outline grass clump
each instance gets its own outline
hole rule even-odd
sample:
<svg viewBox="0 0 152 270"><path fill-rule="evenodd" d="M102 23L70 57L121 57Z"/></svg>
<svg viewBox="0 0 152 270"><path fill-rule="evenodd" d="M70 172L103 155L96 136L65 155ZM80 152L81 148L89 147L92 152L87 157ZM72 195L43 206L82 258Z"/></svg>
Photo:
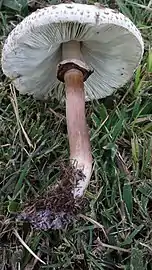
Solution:
<svg viewBox="0 0 152 270"><path fill-rule="evenodd" d="M14 221L14 216L21 210L21 206L31 198L44 193L47 187L55 183L59 176L59 164L61 160L68 160L68 150L65 114L65 104L55 96L46 102L36 101L31 97L20 96L1 72L0 95L0 203L0 269L59 269L76 270L80 269L91 270L103 269L148 270L152 269L151 255L152 247L152 157L152 52L150 48L152 41L151 12L152 6L150 1L128 1L101 1L106 5L113 5L134 21L141 31L145 41L145 53L144 58L133 79L126 87L117 91L115 95L99 101L87 104L87 117L91 131L91 139L94 162L94 172L86 196L88 203L84 213L79 215L77 220L65 230L43 232L35 231L26 224L22 225ZM53 2L49 1L32 1L20 0L16 1L4 0L1 4L0 16L1 20L0 29L1 44L13 27L33 10L39 7Z"/></svg>

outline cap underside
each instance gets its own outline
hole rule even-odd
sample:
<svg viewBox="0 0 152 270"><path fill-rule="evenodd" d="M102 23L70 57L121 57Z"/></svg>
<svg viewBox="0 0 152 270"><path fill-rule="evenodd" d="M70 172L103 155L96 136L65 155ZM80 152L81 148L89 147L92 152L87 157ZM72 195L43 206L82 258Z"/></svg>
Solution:
<svg viewBox="0 0 152 270"><path fill-rule="evenodd" d="M140 33L130 20L121 14L115 14L109 9L102 10L94 6L89 5L73 4L69 5L65 4L59 4L54 10L52 6L35 12L23 20L11 33L5 43L2 53L2 67L5 74L12 79L17 89L23 94L31 94L38 98L47 97L56 86L60 84L56 77L56 70L57 66L61 60L61 43L73 40L81 41L81 49L85 62L95 70L85 83L86 95L89 99L100 98L111 95L114 90L124 85L131 77L134 71L140 62L143 54L143 42Z"/></svg>

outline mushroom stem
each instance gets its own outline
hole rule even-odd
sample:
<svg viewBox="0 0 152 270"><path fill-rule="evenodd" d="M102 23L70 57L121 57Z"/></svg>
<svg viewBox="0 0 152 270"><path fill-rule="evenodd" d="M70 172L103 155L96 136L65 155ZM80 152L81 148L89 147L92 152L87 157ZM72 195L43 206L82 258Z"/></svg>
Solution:
<svg viewBox="0 0 152 270"><path fill-rule="evenodd" d="M86 122L85 113L85 95L84 88L83 75L81 71L76 69L71 69L65 73L64 77L66 92L66 109L67 125L69 141L70 149L70 158L72 163L76 164L76 168L82 170L83 174L84 174L84 178L80 180L76 183L76 187L74 190L74 197L81 197L89 183L90 177L91 177L92 161L91 149L89 136L88 129Z"/></svg>
<svg viewBox="0 0 152 270"><path fill-rule="evenodd" d="M65 60L69 59L73 59L82 60L82 55L80 50L81 44L80 42L73 40L66 42L62 44L62 60L67 59Z"/></svg>

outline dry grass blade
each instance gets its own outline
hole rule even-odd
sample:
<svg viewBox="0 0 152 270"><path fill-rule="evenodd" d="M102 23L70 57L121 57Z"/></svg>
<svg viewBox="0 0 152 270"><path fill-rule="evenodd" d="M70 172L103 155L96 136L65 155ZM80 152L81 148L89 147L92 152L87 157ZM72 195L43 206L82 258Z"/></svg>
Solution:
<svg viewBox="0 0 152 270"><path fill-rule="evenodd" d="M152 8L150 7L151 5L151 0L150 3L147 5L149 6L147 6L137 3L130 1L127 0L128 3L135 5L140 8L144 9L150 12L152 12Z"/></svg>
<svg viewBox="0 0 152 270"><path fill-rule="evenodd" d="M150 0L147 7L151 7L152 5L152 0Z"/></svg>
<svg viewBox="0 0 152 270"><path fill-rule="evenodd" d="M110 249L116 250L120 252L125 252L130 253L130 251L131 250L122 248L115 246L106 244L101 241L99 237L97 239L97 243L102 247L104 247Z"/></svg>
<svg viewBox="0 0 152 270"><path fill-rule="evenodd" d="M14 230L14 235L17 237L20 242L28 251L34 258L35 256L35 260L36 259L45 265L47 264L37 256L30 248L24 241L20 236L16 230L14 228L13 232Z"/></svg>
<svg viewBox="0 0 152 270"><path fill-rule="evenodd" d="M36 7L34 8L43 8L50 5L49 4L49 3L44 0L28 0L28 6L32 7L32 8Z"/></svg>
<svg viewBox="0 0 152 270"><path fill-rule="evenodd" d="M38 262L38 260L37 259L33 259L33 261L29 264L26 266L25 270L32 270L37 269L35 268ZM39 250L38 255L41 253Z"/></svg>
<svg viewBox="0 0 152 270"><path fill-rule="evenodd" d="M65 116L60 114L61 113L57 113L51 108L47 109L58 118L62 121L63 120L67 118Z"/></svg>
<svg viewBox="0 0 152 270"><path fill-rule="evenodd" d="M33 148L33 146L23 126L20 119L19 114L17 99L16 94L14 87L15 86L10 85L11 92L12 96L10 99L11 99L11 101L14 111L18 125L19 128L21 128L23 134L29 146Z"/></svg>
<svg viewBox="0 0 152 270"><path fill-rule="evenodd" d="M106 239L108 240L108 237L104 228L100 223L96 221L89 217L82 214L79 214L78 216L85 220L89 221L90 222L96 226L98 228L102 229L103 232Z"/></svg>
<svg viewBox="0 0 152 270"><path fill-rule="evenodd" d="M151 247L148 245L141 242L139 242L139 244L149 249L152 255L152 247Z"/></svg>
<svg viewBox="0 0 152 270"><path fill-rule="evenodd" d="M90 139L90 141L94 141L93 140L98 134L101 129L105 124L109 117L108 115L105 119L97 129Z"/></svg>
<svg viewBox="0 0 152 270"><path fill-rule="evenodd" d="M131 173L129 171L126 164L125 163L119 151L117 151L116 156L116 160L119 170L123 172L127 176L129 181L133 180L132 179Z"/></svg>

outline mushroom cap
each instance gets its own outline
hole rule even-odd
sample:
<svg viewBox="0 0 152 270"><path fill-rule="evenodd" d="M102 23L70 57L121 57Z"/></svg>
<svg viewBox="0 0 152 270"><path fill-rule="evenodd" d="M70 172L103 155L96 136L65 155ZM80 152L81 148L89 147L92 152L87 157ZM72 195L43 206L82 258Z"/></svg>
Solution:
<svg viewBox="0 0 152 270"><path fill-rule="evenodd" d="M97 5L90 5L74 3L54 5L38 10L27 17L12 30L5 42L2 52L2 68L4 73L13 80L14 86L23 94L31 94L38 98L46 98L52 91L55 87L62 83L57 80L56 73L57 66L61 60L61 44L72 40L81 41L81 51L85 62L93 68L94 72L85 83L86 98L91 99L96 99L105 97L112 94L115 89L124 85L131 77L142 59L144 48L143 40L139 31L136 27L130 20L122 14L114 10Z"/></svg>

